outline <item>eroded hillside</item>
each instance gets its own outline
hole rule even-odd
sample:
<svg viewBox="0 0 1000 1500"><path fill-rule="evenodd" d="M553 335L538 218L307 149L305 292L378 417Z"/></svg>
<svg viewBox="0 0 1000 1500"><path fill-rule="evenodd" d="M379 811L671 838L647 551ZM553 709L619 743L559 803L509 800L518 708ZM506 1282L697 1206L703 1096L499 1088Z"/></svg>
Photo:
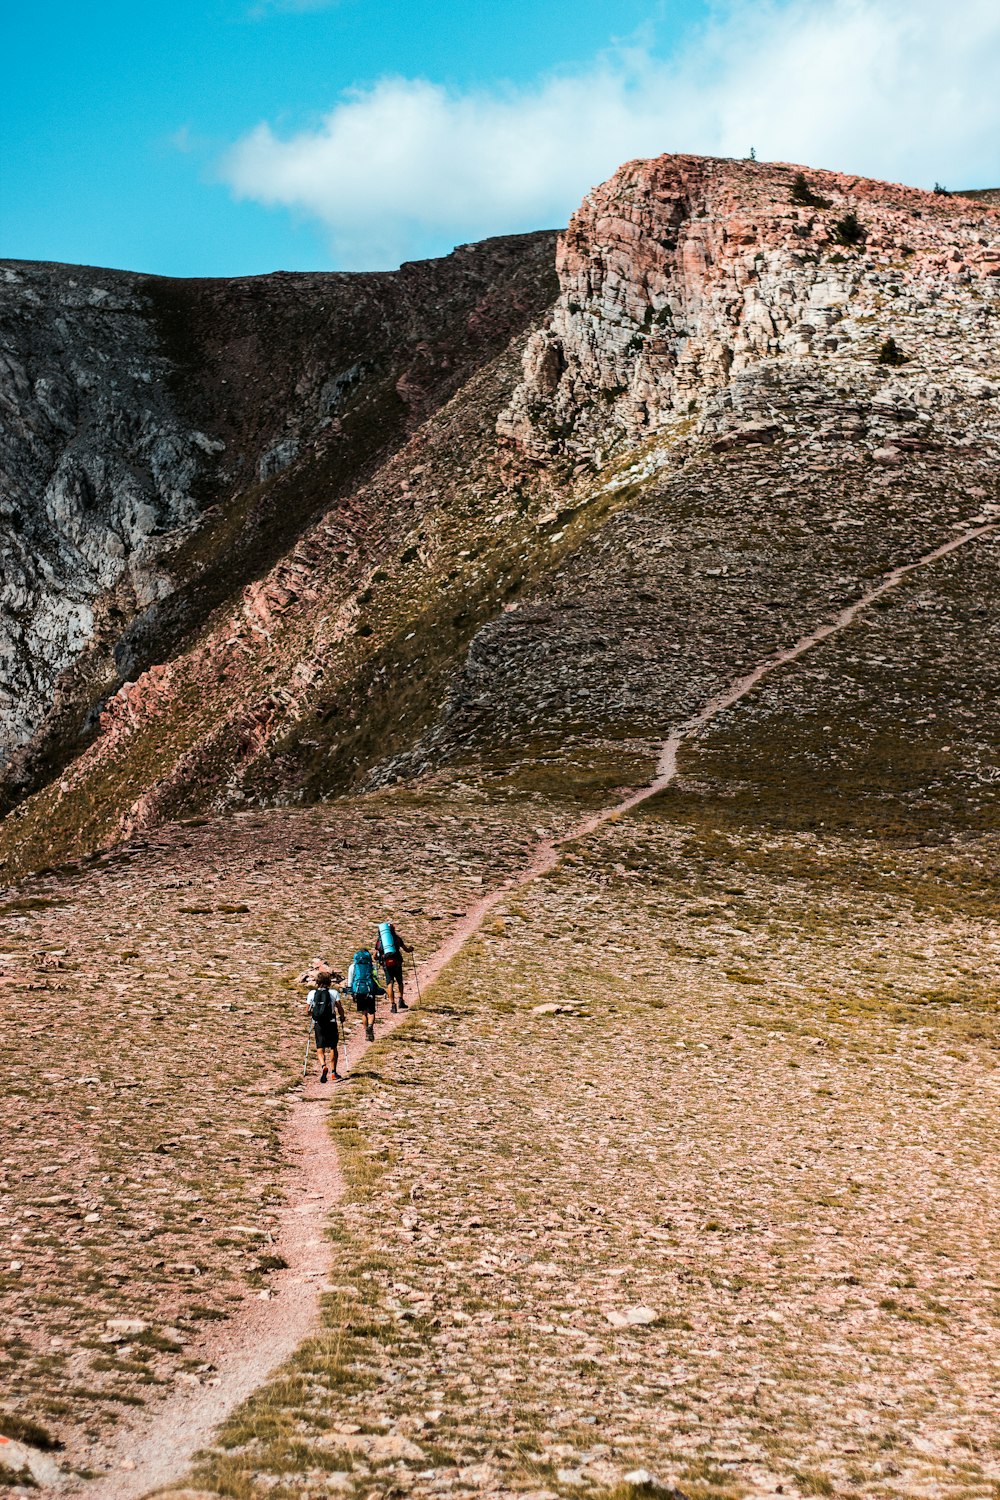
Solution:
<svg viewBox="0 0 1000 1500"><path fill-rule="evenodd" d="M7 874L64 861L13 890L2 906L6 1149L0 1282L12 1308L3 1354L5 1451L101 1500L144 1495L170 1481L245 1500L408 1494L418 1499L756 1500L816 1496L992 1500L999 1485L996 1291L997 807L1000 682L1000 214L985 204L783 166L670 157L627 166L586 200L559 246L559 298L522 307L500 341L411 416L399 444L339 487L281 553L211 600L196 630L104 705L95 741L3 824ZM296 976L314 951L341 963L391 910L419 950L424 1003L402 1023L382 1011L373 1050L354 1039L349 1081L300 1089L304 1014ZM346 1180L336 1205L305 1189L294 1164L304 1117L332 1137ZM280 1326L306 1285L319 1308L309 1336L268 1381L259 1330ZM299 1215L318 1227L299 1261L281 1263ZM258 493L277 497L304 454ZM72 1010L72 1046L51 1020Z"/></svg>
<svg viewBox="0 0 1000 1500"><path fill-rule="evenodd" d="M334 483L319 454L342 440L320 397L330 384L318 352L298 380L303 405L323 430L309 452L266 486L266 504L219 511L222 537L206 568L217 584L233 558L224 601L199 581L205 623L191 641L113 694L100 713L96 742L9 824L3 852L10 872L87 849L171 817L214 809L318 798L465 757L539 753L581 735L589 747L578 760L639 756L705 688L807 624L870 577L997 505L1000 265L996 210L978 203L835 175L768 165L673 157L628 165L585 201L559 245L560 298L546 318L536 266L546 244L478 252L504 266L488 296L490 339L522 327L511 346L438 382L439 411L421 392L459 356L419 352L395 384L412 406L408 441L353 482ZM243 584L277 534L261 516L303 515L310 503L323 513L275 564ZM271 417L247 422L257 465L303 446L305 417L281 449ZM215 310L215 336L234 360L230 313L235 287ZM145 623L148 655L172 604ZM362 407L384 447L385 433L370 395ZM511 314L508 282L522 289ZM302 341L284 340L286 361Z"/></svg>
<svg viewBox="0 0 1000 1500"><path fill-rule="evenodd" d="M0 287L2 439L0 471L5 543L0 605L0 749L7 807L52 775L92 737L108 694L174 654L217 606L274 564L313 521L349 493L476 369L545 308L553 297L552 236L542 233L463 247L445 259L378 275L311 274L184 282L88 268L6 262Z"/></svg>

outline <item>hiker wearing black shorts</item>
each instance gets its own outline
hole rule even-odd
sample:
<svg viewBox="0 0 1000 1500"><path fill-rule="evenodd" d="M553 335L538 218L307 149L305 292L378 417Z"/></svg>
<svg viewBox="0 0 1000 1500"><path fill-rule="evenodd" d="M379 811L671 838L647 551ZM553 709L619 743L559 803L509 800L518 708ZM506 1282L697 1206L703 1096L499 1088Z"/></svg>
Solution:
<svg viewBox="0 0 1000 1500"><path fill-rule="evenodd" d="M397 1012L397 997L396 992L398 987L398 1010L405 1010L409 1008L404 998L404 983L403 952L412 953L414 949L404 941L392 922L381 924L376 947L376 957L383 970L386 986L391 1003L391 1012Z"/></svg>
<svg viewBox="0 0 1000 1500"><path fill-rule="evenodd" d="M356 952L348 971L347 981L348 987L355 1000L357 1011L365 1016L366 1036L367 1041L373 1041L377 998L385 993L376 976L374 959L369 949L361 949Z"/></svg>
<svg viewBox="0 0 1000 1500"><path fill-rule="evenodd" d="M343 1027L346 1018L339 991L329 988L334 976L328 971L317 974L315 986L308 994L307 1004L312 1018L317 1056L321 1068L320 1083L327 1083L329 1075L327 1052L331 1054L333 1078L339 1079L338 1066L338 1045L340 1032L337 1019Z"/></svg>

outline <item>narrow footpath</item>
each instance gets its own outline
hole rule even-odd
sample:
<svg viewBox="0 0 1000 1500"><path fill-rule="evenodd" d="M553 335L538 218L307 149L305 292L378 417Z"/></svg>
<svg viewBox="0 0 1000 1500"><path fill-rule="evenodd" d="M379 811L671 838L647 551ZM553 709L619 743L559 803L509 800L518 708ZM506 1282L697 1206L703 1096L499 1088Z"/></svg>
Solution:
<svg viewBox="0 0 1000 1500"><path fill-rule="evenodd" d="M181 1484L195 1453L207 1444L228 1414L262 1385L318 1325L320 1300L330 1263L323 1228L344 1187L327 1126L328 1089L311 1080L289 1112L283 1134L288 1166L287 1193L276 1251L288 1264L271 1278L269 1293L247 1301L238 1315L196 1351L215 1368L214 1384L179 1388L154 1410L123 1426L100 1455L108 1470L102 1478L84 1484L68 1482L50 1493L93 1500L134 1500L151 1492L194 1496L197 1491L165 1491L169 1484ZM426 992L497 907L556 866L563 850L665 790L677 774L679 749L773 673L849 627L860 613L915 572L1000 529L992 522L969 528L912 562L900 565L831 620L767 659L708 703L699 714L669 734L662 746L655 777L647 784L578 823L560 837L543 840L521 872L484 897L451 932L447 939L420 968L421 988ZM349 1074L368 1050L361 1025L349 1015L350 1034L342 1067ZM380 1020L381 1036L389 1033L408 1018L406 1012Z"/></svg>

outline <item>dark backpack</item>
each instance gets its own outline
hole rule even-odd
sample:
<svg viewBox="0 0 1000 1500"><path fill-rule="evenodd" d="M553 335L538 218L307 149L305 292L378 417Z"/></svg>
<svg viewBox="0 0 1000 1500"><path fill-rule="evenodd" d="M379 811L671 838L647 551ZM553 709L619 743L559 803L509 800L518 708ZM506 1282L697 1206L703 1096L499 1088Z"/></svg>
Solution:
<svg viewBox="0 0 1000 1500"><path fill-rule="evenodd" d="M330 989L326 987L317 987L314 991L310 1005L311 1016L316 1021L324 1021L332 1019L334 1011L333 1001Z"/></svg>
<svg viewBox="0 0 1000 1500"><path fill-rule="evenodd" d="M381 993L381 989L375 977L373 957L368 949L355 952L353 961L354 969L351 988L353 996L358 997Z"/></svg>

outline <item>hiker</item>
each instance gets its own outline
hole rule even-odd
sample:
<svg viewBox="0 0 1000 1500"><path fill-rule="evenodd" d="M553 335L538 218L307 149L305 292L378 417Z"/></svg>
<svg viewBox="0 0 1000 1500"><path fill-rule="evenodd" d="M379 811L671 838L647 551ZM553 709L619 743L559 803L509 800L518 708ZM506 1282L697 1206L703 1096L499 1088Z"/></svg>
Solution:
<svg viewBox="0 0 1000 1500"><path fill-rule="evenodd" d="M355 1000L357 1011L365 1017L366 1037L367 1041L373 1041L377 998L385 993L376 976L374 960L371 951L366 948L357 951L348 969L347 984Z"/></svg>
<svg viewBox="0 0 1000 1500"><path fill-rule="evenodd" d="M409 1008L404 998L403 952L412 953L414 949L404 941L391 921L379 923L379 934L376 947L376 956L382 968L393 1013ZM398 987L398 1008L396 993Z"/></svg>
<svg viewBox="0 0 1000 1500"><path fill-rule="evenodd" d="M333 1079L340 1079L338 1067L339 1020L342 1027L347 1020L339 992L330 987L334 979L334 973L327 969L316 972L315 985L308 994L307 1004L312 1018L317 1056L321 1068L320 1083L327 1083L329 1075L327 1052L331 1053Z"/></svg>

